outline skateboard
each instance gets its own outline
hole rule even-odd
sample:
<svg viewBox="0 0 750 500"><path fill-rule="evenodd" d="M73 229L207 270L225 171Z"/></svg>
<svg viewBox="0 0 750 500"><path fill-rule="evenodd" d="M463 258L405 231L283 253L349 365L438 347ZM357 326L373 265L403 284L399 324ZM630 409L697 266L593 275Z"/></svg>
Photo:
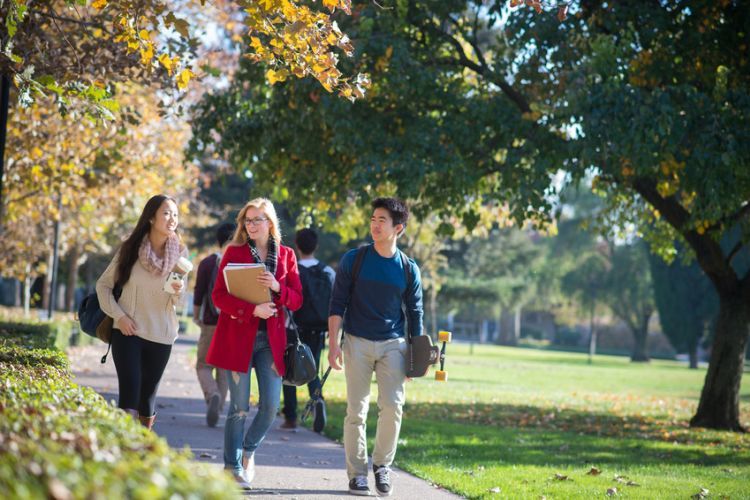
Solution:
<svg viewBox="0 0 750 500"><path fill-rule="evenodd" d="M447 373L444 369L446 344L451 342L452 338L451 332L441 330L438 334L438 342L442 342L442 348L432 344L432 338L426 335L422 335L414 337L410 340L407 350L407 363L406 376L412 378L421 377L426 374L430 366L440 362L440 369L435 372L435 380L443 382L447 381Z"/></svg>

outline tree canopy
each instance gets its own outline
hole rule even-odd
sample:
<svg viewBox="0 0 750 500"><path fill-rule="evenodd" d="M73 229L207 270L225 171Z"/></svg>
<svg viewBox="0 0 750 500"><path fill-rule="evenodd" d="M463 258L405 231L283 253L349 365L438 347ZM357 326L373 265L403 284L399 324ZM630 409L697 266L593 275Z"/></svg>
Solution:
<svg viewBox="0 0 750 500"><path fill-rule="evenodd" d="M360 14L343 25L358 44L357 61L373 76L369 99L350 104L321 94L306 82L291 82L269 89L255 68L243 67L231 89L206 98L198 110L196 152L218 151L272 186L284 185L287 198L327 212L365 197L378 182L396 186L398 195L416 200L417 212L460 213L468 227L476 221L475 202L493 200L519 220L549 221L553 216L556 197L565 185L595 175L594 188L607 204L600 221L611 231L632 226L642 231L654 250L668 258L675 256L675 241L684 240L723 299L724 321L718 321L709 374L694 425L739 429L737 396L750 317L741 306L750 300L750 274L738 274L731 262L750 238L750 186L749 76L746 32L750 8L745 2L668 1L644 5L590 1L573 4L564 23L526 8L509 15L505 2L432 1L398 2L394 9L382 10L369 3L358 4ZM718 242L723 233L737 226L743 235L736 247L724 251Z"/></svg>

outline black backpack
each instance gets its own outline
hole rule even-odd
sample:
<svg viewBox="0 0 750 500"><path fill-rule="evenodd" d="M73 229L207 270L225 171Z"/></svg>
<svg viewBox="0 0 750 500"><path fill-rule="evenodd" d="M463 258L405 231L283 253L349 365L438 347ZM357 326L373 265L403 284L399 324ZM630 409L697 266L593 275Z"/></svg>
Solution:
<svg viewBox="0 0 750 500"><path fill-rule="evenodd" d="M98 338L109 345L106 353L101 359L101 363L104 364L111 348L111 337L113 325L113 321L100 308L98 297L96 292L92 292L83 299L79 305L77 313L80 329L85 333L90 336ZM113 292L115 300L118 301L122 293L122 287L115 285Z"/></svg>
<svg viewBox="0 0 750 500"><path fill-rule="evenodd" d="M303 303L300 309L294 312L294 320L302 330L325 331L328 327L329 306L332 290L332 284L329 274L325 272L326 265L320 262L314 266L309 267L299 266L299 271L303 293Z"/></svg>
<svg viewBox="0 0 750 500"><path fill-rule="evenodd" d="M204 317L206 310L210 310L215 316L219 315L220 311L213 302L212 295L213 289L217 278L221 260L220 254L215 254L216 258L214 267L212 270L204 297L201 305L200 316L201 321L204 321Z"/></svg>

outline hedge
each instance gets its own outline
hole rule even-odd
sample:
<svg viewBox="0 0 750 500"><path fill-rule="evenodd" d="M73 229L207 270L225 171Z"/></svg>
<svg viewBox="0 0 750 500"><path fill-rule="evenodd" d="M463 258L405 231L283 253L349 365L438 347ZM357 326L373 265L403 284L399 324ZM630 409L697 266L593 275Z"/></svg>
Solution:
<svg viewBox="0 0 750 500"><path fill-rule="evenodd" d="M0 345L0 490L3 498L130 498L139 499L168 498L172 499L225 498L239 495L239 491L234 481L220 469L193 461L189 451L174 452L162 438L144 428L120 410L111 406L93 390L73 384L66 356L58 351L46 349L24 349L5 340Z"/></svg>
<svg viewBox="0 0 750 500"><path fill-rule="evenodd" d="M72 345L89 345L98 343L104 345L100 340L89 336L79 331L78 322L70 320L56 320L49 322L34 322L0 321L0 340L27 347L42 348L56 348L63 350Z"/></svg>

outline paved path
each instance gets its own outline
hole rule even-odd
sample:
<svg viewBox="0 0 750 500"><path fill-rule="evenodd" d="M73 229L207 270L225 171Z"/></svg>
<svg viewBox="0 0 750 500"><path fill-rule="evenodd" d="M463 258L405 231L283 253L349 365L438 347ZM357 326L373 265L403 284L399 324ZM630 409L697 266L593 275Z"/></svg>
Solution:
<svg viewBox="0 0 750 500"><path fill-rule="evenodd" d="M343 497L356 498L348 494L343 447L339 444L303 428L293 432L278 430L281 420L279 417L256 454L256 475L252 490L245 495L254 498L295 498L309 500ZM194 348L198 338L181 336L174 348L158 393L157 406L158 415L154 430L176 448L190 447L196 460L222 467L223 428L224 415L216 428L209 428L205 423L205 406L194 370ZM76 382L93 388L110 401L117 400L117 380L111 356L104 366L98 362L106 348L101 345L71 348L69 354ZM394 493L391 498L415 500L454 499L458 497L396 468L393 473ZM374 489L374 479L370 473L370 487Z"/></svg>

